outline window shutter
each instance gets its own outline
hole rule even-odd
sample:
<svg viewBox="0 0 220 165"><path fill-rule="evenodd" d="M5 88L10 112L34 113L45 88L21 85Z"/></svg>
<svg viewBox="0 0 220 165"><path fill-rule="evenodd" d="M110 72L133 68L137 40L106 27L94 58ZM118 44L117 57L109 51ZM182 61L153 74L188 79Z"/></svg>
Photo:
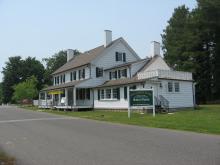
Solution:
<svg viewBox="0 0 220 165"><path fill-rule="evenodd" d="M85 69L83 69L82 76L84 79L85 77Z"/></svg>
<svg viewBox="0 0 220 165"><path fill-rule="evenodd" d="M96 67L96 77L100 77L98 75L98 67Z"/></svg>
<svg viewBox="0 0 220 165"><path fill-rule="evenodd" d="M100 90L98 90L98 100L100 100Z"/></svg>
<svg viewBox="0 0 220 165"><path fill-rule="evenodd" d="M72 71L70 74L70 81L72 81Z"/></svg>
<svg viewBox="0 0 220 165"><path fill-rule="evenodd" d="M111 72L109 72L109 78L111 81L112 77Z"/></svg>
<svg viewBox="0 0 220 165"><path fill-rule="evenodd" d="M123 53L123 61L126 62L126 53Z"/></svg>
<svg viewBox="0 0 220 165"><path fill-rule="evenodd" d="M117 99L120 100L120 88L117 88Z"/></svg>
<svg viewBox="0 0 220 165"><path fill-rule="evenodd" d="M78 73L78 78L80 81L81 75L81 70L79 70Z"/></svg>
<svg viewBox="0 0 220 165"><path fill-rule="evenodd" d="M124 87L124 99L127 99L127 87L128 86Z"/></svg>
<svg viewBox="0 0 220 165"><path fill-rule="evenodd" d="M115 55L116 61L118 61L118 52L116 52Z"/></svg>
<svg viewBox="0 0 220 165"><path fill-rule="evenodd" d="M74 76L74 80L76 80L76 71L72 72L74 73L73 78Z"/></svg>
<svg viewBox="0 0 220 165"><path fill-rule="evenodd" d="M115 71L115 79L117 79L117 71Z"/></svg>

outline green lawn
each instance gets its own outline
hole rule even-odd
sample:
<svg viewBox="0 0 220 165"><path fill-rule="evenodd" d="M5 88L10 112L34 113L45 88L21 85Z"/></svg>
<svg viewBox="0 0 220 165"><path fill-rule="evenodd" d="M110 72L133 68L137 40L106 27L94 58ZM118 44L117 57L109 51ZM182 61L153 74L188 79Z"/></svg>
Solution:
<svg viewBox="0 0 220 165"><path fill-rule="evenodd" d="M201 105L198 109L194 110L195 109L190 109L184 110L170 114L156 114L156 117L152 117L152 114L147 114L131 113L131 119L127 118L127 112L115 112L96 110L97 111L76 112L69 112L50 110L42 110L40 111L56 114L70 116L85 118L91 119L111 122L118 123L135 125L142 126L151 127L164 128L182 130L197 132L203 133L220 134L220 105ZM26 109L39 110L35 107L26 107Z"/></svg>
<svg viewBox="0 0 220 165"><path fill-rule="evenodd" d="M0 150L0 165L14 165L15 163L15 159L7 155L3 152Z"/></svg>

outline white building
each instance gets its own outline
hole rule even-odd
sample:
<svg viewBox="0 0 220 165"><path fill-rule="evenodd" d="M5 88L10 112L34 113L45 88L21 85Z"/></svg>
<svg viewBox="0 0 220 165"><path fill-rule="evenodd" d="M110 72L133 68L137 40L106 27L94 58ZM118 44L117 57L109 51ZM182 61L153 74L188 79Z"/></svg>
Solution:
<svg viewBox="0 0 220 165"><path fill-rule="evenodd" d="M158 106L173 108L194 107L194 88L193 84L192 73L175 71L169 67L160 55L160 43L153 41L152 43L151 58L141 59L122 37L112 41L112 32L106 29L105 34L105 41L104 45L95 48L75 56L73 50L69 49L67 51L67 63L58 69L52 74L54 82L53 86L48 87L42 90L39 95L39 107L46 108L75 109L84 108L107 109L128 109L128 93L129 89L140 88L153 88L155 93L155 101Z"/></svg>

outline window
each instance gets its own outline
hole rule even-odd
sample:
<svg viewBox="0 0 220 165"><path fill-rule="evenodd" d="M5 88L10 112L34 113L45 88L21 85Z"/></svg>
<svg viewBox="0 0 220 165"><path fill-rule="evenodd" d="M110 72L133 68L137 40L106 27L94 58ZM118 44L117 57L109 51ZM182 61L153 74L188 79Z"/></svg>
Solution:
<svg viewBox="0 0 220 165"><path fill-rule="evenodd" d="M120 99L120 95L119 97L120 93L120 88L114 88L113 91L113 99Z"/></svg>
<svg viewBox="0 0 220 165"><path fill-rule="evenodd" d="M65 73L63 76L63 83L65 83Z"/></svg>
<svg viewBox="0 0 220 165"><path fill-rule="evenodd" d="M40 98L41 100L45 100L45 93L40 93Z"/></svg>
<svg viewBox="0 0 220 165"><path fill-rule="evenodd" d="M124 99L127 99L127 86L125 86L124 89Z"/></svg>
<svg viewBox="0 0 220 165"><path fill-rule="evenodd" d="M111 78L113 79L117 79L117 71L113 71L111 74Z"/></svg>
<svg viewBox="0 0 220 165"><path fill-rule="evenodd" d="M106 99L111 99L111 89L106 89Z"/></svg>
<svg viewBox="0 0 220 165"><path fill-rule="evenodd" d="M88 87L86 90L86 99L90 100L90 89Z"/></svg>
<svg viewBox="0 0 220 165"><path fill-rule="evenodd" d="M174 85L175 92L179 92L180 90L180 86L179 82L175 82Z"/></svg>
<svg viewBox="0 0 220 165"><path fill-rule="evenodd" d="M124 69L120 72L122 72L121 75L123 77L127 77L127 69Z"/></svg>
<svg viewBox="0 0 220 165"><path fill-rule="evenodd" d="M109 72L109 80L113 79L112 78L111 72Z"/></svg>
<svg viewBox="0 0 220 165"><path fill-rule="evenodd" d="M118 70L118 78L121 78L121 70Z"/></svg>
<svg viewBox="0 0 220 165"><path fill-rule="evenodd" d="M57 78L57 84L59 84L59 75Z"/></svg>
<svg viewBox="0 0 220 165"><path fill-rule="evenodd" d="M52 95L48 94L47 93L47 98L48 100L52 99Z"/></svg>
<svg viewBox="0 0 220 165"><path fill-rule="evenodd" d="M62 85L63 80L63 76L61 74L60 79Z"/></svg>
<svg viewBox="0 0 220 165"><path fill-rule="evenodd" d="M103 99L104 99L104 95L105 97L104 93L104 89L102 89L101 92L101 94L100 98Z"/></svg>
<svg viewBox="0 0 220 165"><path fill-rule="evenodd" d="M115 60L117 61L121 61L126 62L126 53L118 52L116 52L115 55Z"/></svg>
<svg viewBox="0 0 220 165"><path fill-rule="evenodd" d="M172 82L168 82L168 92L173 92L173 86Z"/></svg>
<svg viewBox="0 0 220 165"><path fill-rule="evenodd" d="M103 77L103 68L96 67L96 77Z"/></svg>

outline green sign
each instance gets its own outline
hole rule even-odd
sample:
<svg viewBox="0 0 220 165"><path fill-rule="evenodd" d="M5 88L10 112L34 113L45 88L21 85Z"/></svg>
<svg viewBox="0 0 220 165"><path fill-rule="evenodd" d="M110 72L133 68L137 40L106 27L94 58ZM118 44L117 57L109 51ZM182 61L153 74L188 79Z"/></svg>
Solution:
<svg viewBox="0 0 220 165"><path fill-rule="evenodd" d="M130 91L130 106L153 106L153 91L151 90L133 90L135 91Z"/></svg>

